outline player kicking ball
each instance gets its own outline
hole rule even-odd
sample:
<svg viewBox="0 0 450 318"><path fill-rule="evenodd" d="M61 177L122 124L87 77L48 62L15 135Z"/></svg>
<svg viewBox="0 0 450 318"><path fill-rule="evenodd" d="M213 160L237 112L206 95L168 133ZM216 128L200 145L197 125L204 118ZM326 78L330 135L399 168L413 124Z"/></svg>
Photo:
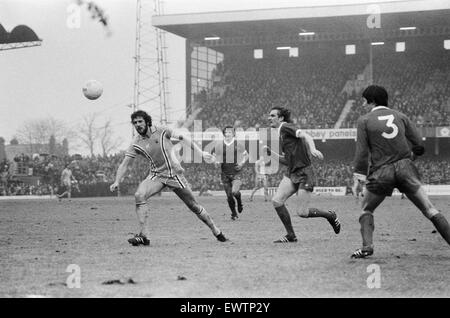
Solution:
<svg viewBox="0 0 450 318"><path fill-rule="evenodd" d="M412 160L414 155L421 156L425 151L419 135L414 125L407 116L402 113L387 107L388 103L388 93L382 86L370 85L363 92L364 104L370 107L371 111L358 119L357 126L357 139L354 174L359 178L364 179L368 171L365 194L362 201L362 213L359 218L361 226L362 248L356 250L350 257L355 258L364 258L374 253L373 237L374 227L374 211L387 196L391 196L394 188L405 194L416 206L434 225L443 238L450 244L450 227L448 221L432 204L421 183L419 173ZM412 153L408 143L412 144ZM369 154L371 159L369 164Z"/></svg>
<svg viewBox="0 0 450 318"><path fill-rule="evenodd" d="M129 165L136 156L140 155L147 159L150 167L150 172L146 179L140 183L135 194L136 213L138 219L140 232L134 237L128 240L131 245L136 246L143 245L147 246L150 244L148 227L149 207L147 204L149 198L161 192L164 187L170 188L186 205L203 222L210 228L213 234L219 241L223 242L228 241L221 231L214 223L212 219L205 209L197 202L193 195L183 174L184 170L179 163L175 161L171 153L173 145L170 138L174 138L186 143L189 147L193 147L206 160L211 160L212 156L208 153L203 151L193 142L187 136L179 135L170 129L163 127L157 127L152 124L152 118L145 111L139 110L131 114L131 121L138 134L129 147L122 162L118 168L115 181L110 187L110 191L115 191L118 187L126 172Z"/></svg>
<svg viewBox="0 0 450 318"><path fill-rule="evenodd" d="M322 153L316 149L312 137L291 123L289 110L281 107L275 107L271 109L268 119L271 127L278 129L281 149L284 155L280 155L266 146L264 147L267 151L269 155L273 154L283 164L287 165L287 171L280 183L272 201L274 207L288 234L273 242L276 243L282 243L297 242L297 238L292 225L290 215L285 205L286 200L293 195L298 192L299 200L300 204L298 208L297 213L300 217L307 218L321 217L326 219L331 225L336 234L340 233L341 225L335 212L331 210L325 211L309 206L309 204L314 185L314 176L311 164L310 154L316 158L323 159Z"/></svg>

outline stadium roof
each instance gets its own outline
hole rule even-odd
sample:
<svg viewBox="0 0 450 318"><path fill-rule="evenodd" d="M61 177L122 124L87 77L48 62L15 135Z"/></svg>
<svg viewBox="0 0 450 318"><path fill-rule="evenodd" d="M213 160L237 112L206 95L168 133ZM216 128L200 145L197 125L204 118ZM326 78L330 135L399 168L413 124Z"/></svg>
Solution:
<svg viewBox="0 0 450 318"><path fill-rule="evenodd" d="M440 27L441 33L450 34L450 0L416 0L414 1L399 1L379 2L372 4L355 4L269 9L260 9L240 11L216 12L180 14L153 16L153 25L164 30L195 42L202 42L205 37L218 37L222 39L231 38L288 35L299 36L299 32L307 31L316 33L316 37L321 34L358 34L367 37L374 33L398 31L400 27L414 27L418 29L409 32L413 35L421 30ZM368 28L367 21L370 14L375 14L380 13L381 28L377 30Z"/></svg>
<svg viewBox="0 0 450 318"><path fill-rule="evenodd" d="M25 25L19 25L13 28L11 32L7 32L0 23L0 50L12 49L17 48L35 46L41 44L42 40L37 37L36 33L32 29Z"/></svg>

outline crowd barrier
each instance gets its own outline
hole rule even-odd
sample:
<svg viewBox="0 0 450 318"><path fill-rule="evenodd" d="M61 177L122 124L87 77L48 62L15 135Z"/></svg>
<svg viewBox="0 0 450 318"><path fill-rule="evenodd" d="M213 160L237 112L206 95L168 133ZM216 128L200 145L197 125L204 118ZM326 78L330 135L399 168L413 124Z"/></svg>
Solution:
<svg viewBox="0 0 450 318"><path fill-rule="evenodd" d="M427 194L430 195L434 195L445 196L450 195L450 185L424 185L424 188ZM393 195L397 196L402 194L397 190L399 189L394 189Z"/></svg>
<svg viewBox="0 0 450 318"><path fill-rule="evenodd" d="M338 196L345 196L348 192L345 186L339 187L315 187L313 193L317 195ZM450 195L450 185L424 185L425 190L428 195L434 195L445 196ZM225 191L209 191L209 194L215 196L225 196ZM269 187L268 190L270 196L272 196L276 193L277 187ZM252 190L241 190L242 195L246 196L251 194ZM260 196L264 195L263 189L259 189L254 195ZM394 189L393 196L401 195L401 193L396 189ZM170 191L166 193L163 193L163 195L170 195ZM199 192L193 192L196 194Z"/></svg>
<svg viewBox="0 0 450 318"><path fill-rule="evenodd" d="M80 186L80 192L72 191L72 197L94 197L117 196L118 192L111 193L109 189L110 183L100 183L102 184L84 185ZM345 196L348 192L346 187L315 187L313 193L316 195L339 196ZM446 196L450 195L450 185L424 185L424 188L427 194L433 196ZM39 195L22 195L18 196L0 196L0 200L5 199L41 199L52 198L48 195L37 196ZM129 196L134 194L135 188L129 185L121 185L120 196ZM208 191L205 195L216 196L225 196L225 191ZM274 195L276 191L277 187L270 187L268 190L270 196ZM250 196L252 190L241 190L242 196ZM160 194L163 196L171 196L175 194L171 191L164 191ZM259 189L254 195L260 196L264 195L263 189ZM402 194L396 189L394 189L393 196L397 196ZM198 195L199 191L193 191L194 195Z"/></svg>
<svg viewBox="0 0 450 318"><path fill-rule="evenodd" d="M102 182L103 183L89 184L85 184L79 185L79 192L76 190L72 188L72 197L98 197L113 196L117 196L117 193L112 193L109 188L110 187L110 183ZM121 186L121 191L123 191L123 193L126 193L126 185L125 187L124 185L123 190Z"/></svg>
<svg viewBox="0 0 450 318"><path fill-rule="evenodd" d="M315 187L313 193L319 195L326 195L341 196L345 196L347 188L344 186L340 187ZM269 195L274 195L277 189L276 187L272 187L268 188ZM261 188L261 190L256 193L256 194L263 195L263 191Z"/></svg>

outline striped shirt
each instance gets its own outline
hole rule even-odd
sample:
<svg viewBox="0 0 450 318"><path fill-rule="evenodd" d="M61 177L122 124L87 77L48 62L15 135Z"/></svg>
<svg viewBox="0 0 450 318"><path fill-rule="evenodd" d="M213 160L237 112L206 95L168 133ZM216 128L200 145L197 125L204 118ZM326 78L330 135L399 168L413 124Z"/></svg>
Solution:
<svg viewBox="0 0 450 318"><path fill-rule="evenodd" d="M176 174L173 169L173 165L170 154L172 150L173 145L169 138L179 138L170 128L164 127L160 127L150 126L145 136L137 135L127 150L124 156L134 158L138 155L140 155L147 159L150 165L150 172L158 176L173 178Z"/></svg>

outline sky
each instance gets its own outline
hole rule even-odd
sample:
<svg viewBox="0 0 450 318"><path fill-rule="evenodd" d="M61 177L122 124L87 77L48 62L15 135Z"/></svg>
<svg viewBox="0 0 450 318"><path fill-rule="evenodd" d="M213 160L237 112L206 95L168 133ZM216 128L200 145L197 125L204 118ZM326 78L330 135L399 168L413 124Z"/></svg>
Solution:
<svg viewBox="0 0 450 318"><path fill-rule="evenodd" d="M81 7L79 27L69 27L67 23L70 17L69 6L77 2L74 0L0 0L0 22L7 31L11 31L16 25L25 24L32 28L43 41L41 46L12 50L0 51L0 136L6 140L6 145L16 134L17 130L29 121L51 117L65 122L68 127L76 131L85 116L96 113L98 118L96 123L100 128L108 119L114 128L115 137L122 141L120 148L124 148L130 141L132 128L129 122L130 109L129 105L133 102L135 41L136 33L136 0L95 0L96 4L103 9L108 18L111 36L98 21L93 21L85 7ZM164 14L242 10L260 8L266 8L358 3L365 2L360 0L319 0L315 1L273 0L164 0L163 5ZM169 120L174 121L184 118L185 110L185 40L172 34L166 34L167 45L169 106ZM82 94L82 88L85 82L91 79L99 80L103 86L103 94L98 100L92 101L85 98ZM70 153L87 154L87 149L72 141L70 145ZM159 111L148 110L157 120Z"/></svg>
<svg viewBox="0 0 450 318"><path fill-rule="evenodd" d="M68 127L77 130L84 116L94 113L98 114L97 126L102 126L106 120L111 120L117 137L123 139L123 148L130 141L132 128L129 123L131 108L127 106L133 102L134 82L134 63L136 27L136 0L120 0L96 1L106 14L110 23L110 37L100 23L91 19L87 9L82 6L80 28L68 28L67 23L70 13L67 9L75 0L13 0L1 0L0 5L0 22L7 31L11 31L16 25L25 24L32 28L43 41L41 46L12 50L0 51L0 136L4 138L7 145L22 125L28 121L50 116L66 123ZM184 95L184 51L184 40L171 34L170 40L172 52L181 53L174 56L168 51L168 60L172 61L169 76L171 80L169 84L170 100L173 104L171 118L183 117L185 104ZM90 79L95 79L102 83L104 94L96 101L86 99L82 94L83 84ZM71 143L71 152L87 154L87 149L76 145Z"/></svg>

